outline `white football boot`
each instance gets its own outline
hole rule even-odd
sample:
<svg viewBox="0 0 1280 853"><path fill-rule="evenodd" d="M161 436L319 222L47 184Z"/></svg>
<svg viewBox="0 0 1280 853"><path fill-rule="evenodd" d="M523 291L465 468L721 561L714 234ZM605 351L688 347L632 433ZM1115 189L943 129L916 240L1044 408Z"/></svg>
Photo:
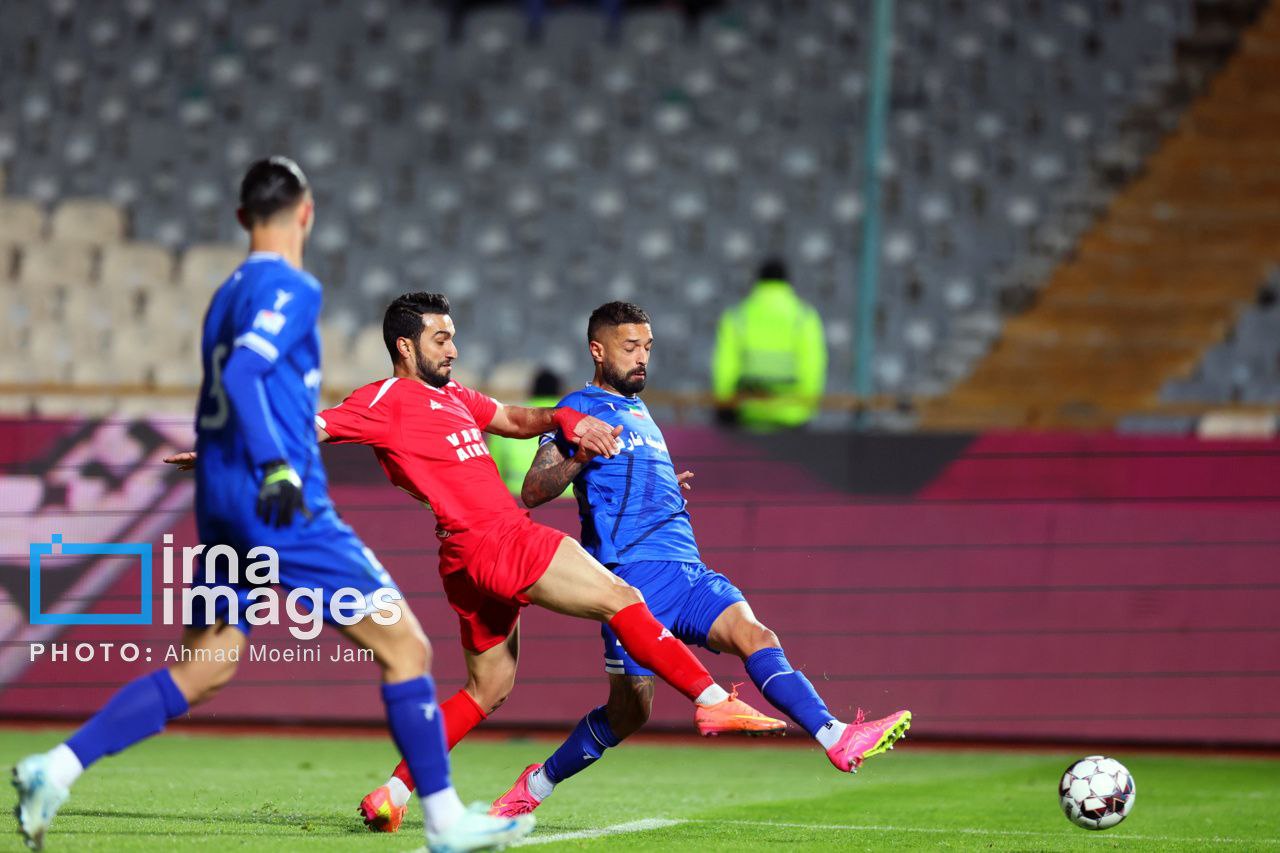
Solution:
<svg viewBox="0 0 1280 853"><path fill-rule="evenodd" d="M529 835L534 828L535 817L531 814L510 818L493 816L488 813L488 806L481 803L473 803L464 814L447 829L439 834L427 833L427 849L432 853L464 853L470 851L500 849Z"/></svg>
<svg viewBox="0 0 1280 853"><path fill-rule="evenodd" d="M50 778L47 755L42 753L30 756L22 760L12 769L12 784L17 789L19 800L14 812L19 822L19 829L28 848L32 850L42 850L45 834L58 810L69 796L69 791L57 784Z"/></svg>

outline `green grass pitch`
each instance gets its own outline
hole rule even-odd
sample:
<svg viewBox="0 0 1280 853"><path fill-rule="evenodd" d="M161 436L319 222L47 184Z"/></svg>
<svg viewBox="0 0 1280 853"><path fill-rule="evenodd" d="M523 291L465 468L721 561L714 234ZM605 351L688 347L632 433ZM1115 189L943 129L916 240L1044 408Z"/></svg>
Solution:
<svg viewBox="0 0 1280 853"><path fill-rule="evenodd" d="M1093 833L1069 825L1057 807L1056 780L1077 753L932 750L906 741L901 749L871 760L855 778L838 775L817 750L758 743L740 745L723 738L700 744L640 743L613 750L600 765L562 785L538 813L538 849L715 850L1119 850L1280 849L1280 760L1151 754L1115 754L1135 775L1138 797L1134 812L1119 828ZM103 762L81 779L46 839L47 851L148 851L413 850L422 844L421 814L415 803L399 835L375 835L365 832L354 811L360 797L384 778L396 759L389 744L376 738L284 737L170 733ZM527 763L543 759L554 743L541 738L465 742L454 753L455 783L465 800L493 799ZM0 730L0 757L6 764L60 740L57 730ZM0 841L0 851L23 849L16 833Z"/></svg>

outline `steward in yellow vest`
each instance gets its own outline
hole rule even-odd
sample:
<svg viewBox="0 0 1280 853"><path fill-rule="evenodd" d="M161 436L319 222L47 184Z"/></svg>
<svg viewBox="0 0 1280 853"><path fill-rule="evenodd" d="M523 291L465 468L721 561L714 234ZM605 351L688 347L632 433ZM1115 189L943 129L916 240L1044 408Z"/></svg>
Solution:
<svg viewBox="0 0 1280 853"><path fill-rule="evenodd" d="M747 299L723 312L719 324L712 368L714 397L720 413L748 428L762 431L800 426L811 420L818 410L825 385L827 353L822 322L816 310L795 295L782 261L770 260L762 264L757 281Z"/></svg>

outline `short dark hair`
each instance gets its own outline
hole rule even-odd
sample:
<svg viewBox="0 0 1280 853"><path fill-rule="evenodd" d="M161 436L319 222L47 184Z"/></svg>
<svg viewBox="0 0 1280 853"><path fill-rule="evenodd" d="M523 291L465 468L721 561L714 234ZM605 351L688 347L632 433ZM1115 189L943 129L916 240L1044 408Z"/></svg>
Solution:
<svg viewBox="0 0 1280 853"><path fill-rule="evenodd" d="M760 265L757 276L757 280L764 281L774 280L789 281L788 271L785 262L777 256L766 258Z"/></svg>
<svg viewBox="0 0 1280 853"><path fill-rule="evenodd" d="M588 341L597 340L597 335L602 328L611 327L628 324L651 323L650 318L646 311L633 303L618 301L613 301L600 306L591 313L588 323L587 332Z"/></svg>
<svg viewBox="0 0 1280 853"><path fill-rule="evenodd" d="M446 315L450 313L450 304L445 294L424 292L412 292L403 294L390 303L384 314L383 327L384 342L393 363L400 361L396 345L397 340L402 337L416 340L423 327L422 314Z"/></svg>
<svg viewBox="0 0 1280 853"><path fill-rule="evenodd" d="M254 162L245 174L240 187L239 203L245 227L251 227L268 221L282 211L291 209L299 203L309 190L309 182L294 160L281 156L274 156Z"/></svg>

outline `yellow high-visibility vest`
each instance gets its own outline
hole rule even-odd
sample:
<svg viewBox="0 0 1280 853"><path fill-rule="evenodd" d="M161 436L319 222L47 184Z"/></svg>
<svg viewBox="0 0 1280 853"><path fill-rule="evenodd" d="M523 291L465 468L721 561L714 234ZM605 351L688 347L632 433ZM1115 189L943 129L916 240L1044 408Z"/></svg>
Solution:
<svg viewBox="0 0 1280 853"><path fill-rule="evenodd" d="M745 300L721 314L712 366L713 390L718 403L735 407L742 425L759 430L799 426L813 419L826 384L827 352L822 322L816 310L797 297L789 283L778 280L760 280Z"/></svg>

